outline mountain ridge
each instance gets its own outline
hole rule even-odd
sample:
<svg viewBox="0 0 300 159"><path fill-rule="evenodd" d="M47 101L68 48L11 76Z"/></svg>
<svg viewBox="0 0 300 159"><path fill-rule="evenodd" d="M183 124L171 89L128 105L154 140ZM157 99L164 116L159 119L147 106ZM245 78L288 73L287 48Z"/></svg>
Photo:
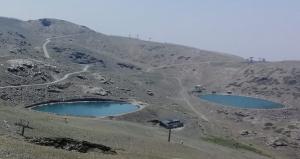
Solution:
<svg viewBox="0 0 300 159"><path fill-rule="evenodd" d="M239 158L266 158L265 153L272 156L278 156L283 159L298 156L297 149L300 145L297 134L300 129L299 121L300 79L300 61L264 62L255 62L251 63L238 56L213 52L180 45L147 41L124 37L104 35L86 27L62 20L45 18L36 20L24 21L4 18L0 18L0 110L0 121L7 121L11 123L21 117L29 120L39 129L28 132L32 136L38 135L51 136L64 136L68 131L72 132L70 136L88 141L94 139L116 147L121 146L124 150L121 154L129 158L146 158L152 155L156 158L163 156L170 158L176 156L183 158L196 158L200 155L204 158ZM66 117L72 122L66 123L60 123L63 117L26 110L25 106L52 101L71 101L77 99L121 100L127 102L144 103L145 107L140 111L116 117L108 117L104 119L85 119L73 117ZM201 101L194 87L199 85L205 88L205 93L216 93L258 97L284 104L286 108L267 110L236 109L224 107ZM185 125L184 129L176 131L174 135L174 143L168 143L162 139L167 133L163 130L148 122L152 120L161 120L175 118L184 121ZM231 144L236 145L235 141L252 145L251 152L232 148ZM228 147L214 143L207 143L206 138L215 138L215 142L223 141L229 137L235 140L225 142ZM0 133L17 136L0 124ZM175 153L162 154L161 150ZM132 149L128 149L128 143L132 143ZM283 144L288 146L280 146L279 139ZM184 144L180 144L179 140L184 140ZM92 134L91 136L82 135L87 133ZM100 130L98 123L102 123ZM170 145L162 147L158 145ZM32 148L26 150L32 152ZM5 137L0 139L6 141ZM71 151L68 155L73 155ZM261 154L256 152L266 152ZM149 147L156 150L152 151Z"/></svg>

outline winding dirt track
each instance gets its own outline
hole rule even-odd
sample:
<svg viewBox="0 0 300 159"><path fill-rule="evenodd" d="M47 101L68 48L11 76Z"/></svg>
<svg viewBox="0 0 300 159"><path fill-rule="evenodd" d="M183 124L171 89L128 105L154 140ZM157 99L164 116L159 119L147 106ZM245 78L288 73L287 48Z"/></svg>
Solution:
<svg viewBox="0 0 300 159"><path fill-rule="evenodd" d="M67 74L63 77L57 80L50 82L39 84L24 85L12 86L8 86L0 87L0 89L11 88L16 88L25 87L40 86L49 85L53 84L58 83L67 79L68 77L69 79L69 76L76 74L81 74L79 73L87 72L87 71L90 66L88 65L86 65L81 71L69 73Z"/></svg>
<svg viewBox="0 0 300 159"><path fill-rule="evenodd" d="M44 43L42 47L43 49L44 54L46 58L50 58L50 56L47 49L47 44L51 42L51 38L47 38L45 43Z"/></svg>
<svg viewBox="0 0 300 159"><path fill-rule="evenodd" d="M45 57L49 59L50 58L51 58L49 53L47 49L48 42L49 43L50 43L52 39L56 39L69 37L79 35L83 33L78 33L80 34L74 34L68 35L60 36L49 38L46 39L42 46L44 54Z"/></svg>
<svg viewBox="0 0 300 159"><path fill-rule="evenodd" d="M190 101L188 98L189 98L189 96L186 89L184 87L182 83L182 79L181 79L177 77L172 77L177 80L179 85L180 90L180 94L182 98L185 102L195 114L203 120L207 122L209 121L205 115L198 111L195 107ZM165 65L157 67L151 67L146 70L146 72L152 72L152 71L164 68L178 66L193 65L197 65L201 63L195 63L191 64L181 64ZM208 64L212 63L209 61L207 62L201 62L207 64Z"/></svg>
<svg viewBox="0 0 300 159"><path fill-rule="evenodd" d="M71 75L78 74L82 73L87 72L90 66L89 65L85 65L83 69L80 71L73 72L66 74L61 78L54 81L40 84L21 85L16 86L12 85L14 86L6 86L0 87L0 89L11 88L20 88L25 87L42 86L49 85L61 82L69 78ZM54 39L68 37L73 36L78 34L73 34L75 35L69 35L57 37L49 38L47 38L45 43L43 45L43 51L46 58L51 58L48 52L47 48L47 44L51 42L51 39ZM36 60L32 59L30 60L41 62L41 61ZM53 67L55 67L54 65Z"/></svg>
<svg viewBox="0 0 300 159"><path fill-rule="evenodd" d="M204 62L192 63L182 64L178 64L164 65L156 67L150 67L145 71L147 72L151 72L151 71L165 68L177 66L187 66L194 65L205 64L209 64L212 62L210 61L206 61L208 62Z"/></svg>
<svg viewBox="0 0 300 159"><path fill-rule="evenodd" d="M175 78L178 82L180 89L181 90L180 93L183 99L186 103L191 109L194 113L195 113L202 119L207 122L209 121L204 114L203 114L196 109L193 104L192 105L188 98L190 96L185 92L187 92L186 90L182 84L182 80L178 78Z"/></svg>

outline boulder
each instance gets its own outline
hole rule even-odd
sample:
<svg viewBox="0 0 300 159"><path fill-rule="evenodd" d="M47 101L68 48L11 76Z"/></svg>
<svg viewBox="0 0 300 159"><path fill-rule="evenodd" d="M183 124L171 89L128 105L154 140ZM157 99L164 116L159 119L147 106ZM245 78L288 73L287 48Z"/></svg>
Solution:
<svg viewBox="0 0 300 159"><path fill-rule="evenodd" d="M121 68L127 68L133 70L141 70L141 68L136 66L132 64L121 63L117 63L117 65Z"/></svg>
<svg viewBox="0 0 300 159"><path fill-rule="evenodd" d="M88 87L84 86L83 88L85 93L90 94L98 95L103 96L107 96L109 93L110 92L101 87Z"/></svg>
<svg viewBox="0 0 300 159"><path fill-rule="evenodd" d="M275 139L271 139L268 144L269 145L275 148L280 147L288 146L288 143L285 139L281 138L273 138Z"/></svg>
<svg viewBox="0 0 300 159"><path fill-rule="evenodd" d="M102 75L99 73L94 73L93 75L95 79L99 80L102 84L103 83L107 82L106 78Z"/></svg>
<svg viewBox="0 0 300 159"><path fill-rule="evenodd" d="M251 133L247 130L242 130L240 133L240 135L245 136L247 136Z"/></svg>
<svg viewBox="0 0 300 159"><path fill-rule="evenodd" d="M250 115L242 112L236 112L234 113L236 116L243 117L248 117Z"/></svg>
<svg viewBox="0 0 300 159"><path fill-rule="evenodd" d="M291 137L292 139L300 141L300 131L292 131L291 133Z"/></svg>

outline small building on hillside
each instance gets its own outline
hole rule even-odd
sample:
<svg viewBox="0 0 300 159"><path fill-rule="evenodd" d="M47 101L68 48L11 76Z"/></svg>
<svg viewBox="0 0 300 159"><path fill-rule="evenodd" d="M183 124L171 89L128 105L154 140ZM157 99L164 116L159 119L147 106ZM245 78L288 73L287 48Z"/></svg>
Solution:
<svg viewBox="0 0 300 159"><path fill-rule="evenodd" d="M230 91L225 92L230 95L233 94L233 93L234 92Z"/></svg>
<svg viewBox="0 0 300 159"><path fill-rule="evenodd" d="M204 87L201 85L196 85L194 88L195 91L198 92L202 92L206 90L205 87Z"/></svg>
<svg viewBox="0 0 300 159"><path fill-rule="evenodd" d="M160 121L160 126L165 127L167 129L172 129L179 128L184 126L184 123L181 121L177 119L170 119L172 120L168 120Z"/></svg>

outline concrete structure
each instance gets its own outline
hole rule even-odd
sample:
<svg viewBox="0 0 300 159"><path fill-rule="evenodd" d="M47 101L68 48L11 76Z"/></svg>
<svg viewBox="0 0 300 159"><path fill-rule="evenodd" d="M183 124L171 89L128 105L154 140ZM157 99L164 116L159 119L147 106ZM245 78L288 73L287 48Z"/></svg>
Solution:
<svg viewBox="0 0 300 159"><path fill-rule="evenodd" d="M184 123L179 120L175 119L171 119L173 120L165 120L160 122L160 126L165 127L167 129L172 129L179 128L184 126Z"/></svg>

